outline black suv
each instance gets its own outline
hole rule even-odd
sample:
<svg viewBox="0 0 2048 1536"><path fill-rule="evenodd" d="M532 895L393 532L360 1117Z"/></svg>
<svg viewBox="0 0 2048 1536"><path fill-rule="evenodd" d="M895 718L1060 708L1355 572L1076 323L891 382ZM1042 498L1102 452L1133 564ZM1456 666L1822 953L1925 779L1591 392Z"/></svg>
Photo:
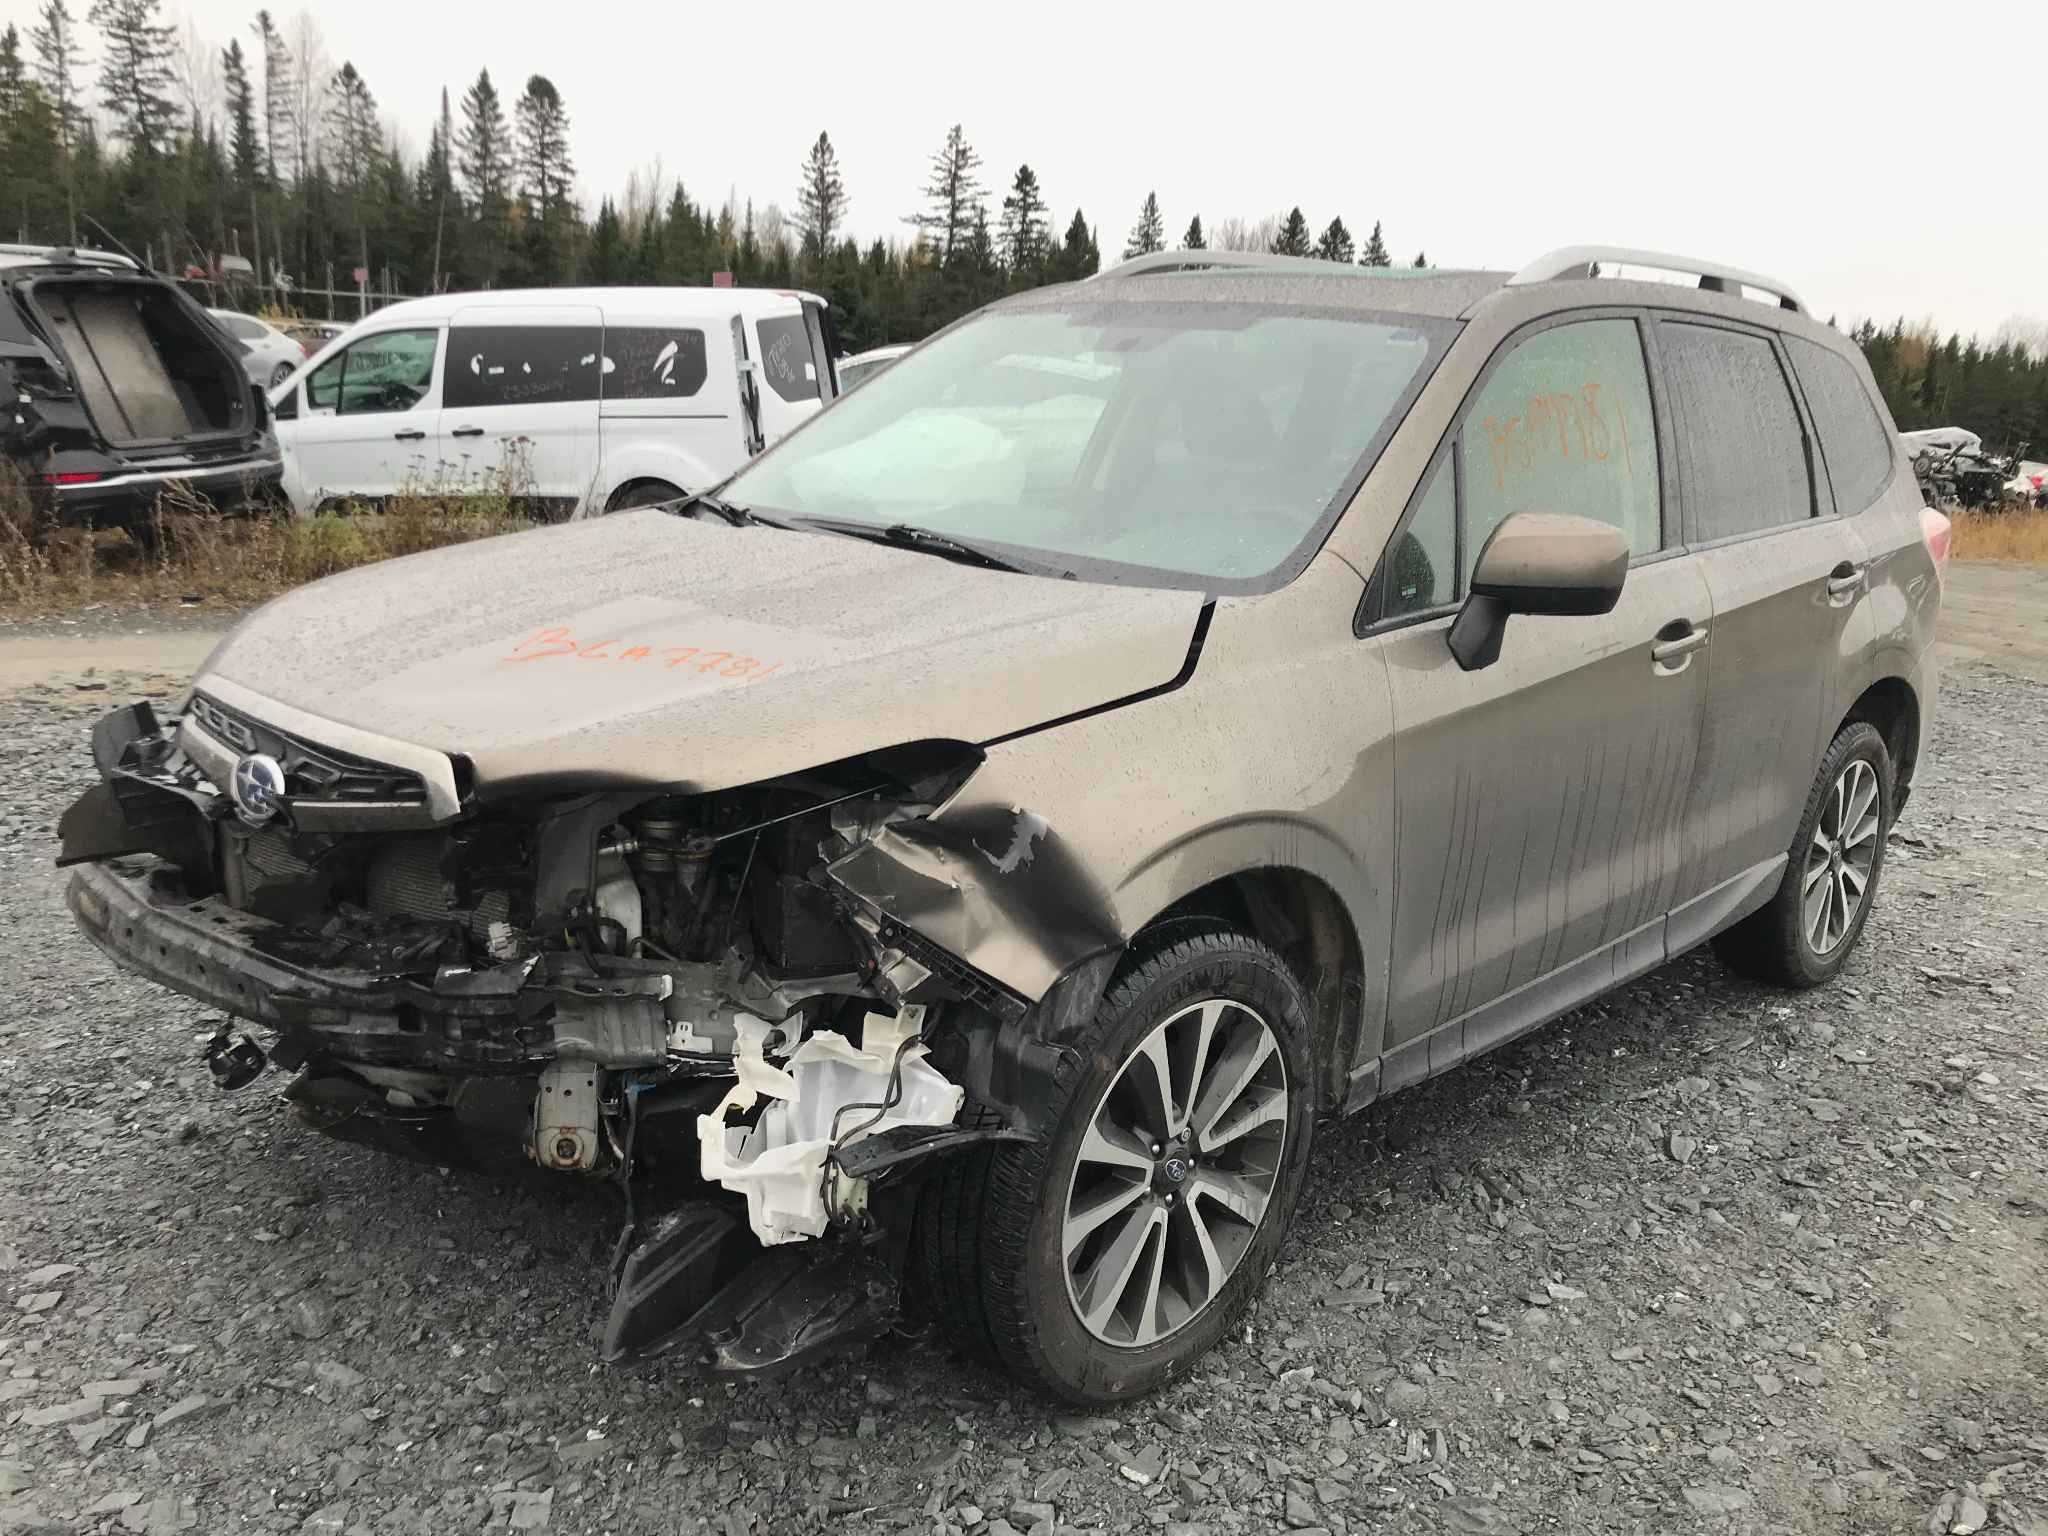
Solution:
<svg viewBox="0 0 2048 1536"><path fill-rule="evenodd" d="M121 255L0 243L0 398L10 403L0 419L0 454L21 467L33 492L66 523L144 528L159 494L177 483L225 508L274 492L282 471L263 393L247 380L236 348L197 304L170 282Z"/></svg>

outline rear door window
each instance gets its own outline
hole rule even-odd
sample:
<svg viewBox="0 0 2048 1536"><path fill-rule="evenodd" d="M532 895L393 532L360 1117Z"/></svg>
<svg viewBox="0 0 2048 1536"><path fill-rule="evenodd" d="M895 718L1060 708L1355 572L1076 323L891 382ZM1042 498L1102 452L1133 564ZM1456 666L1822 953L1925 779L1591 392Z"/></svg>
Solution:
<svg viewBox="0 0 2048 1536"><path fill-rule="evenodd" d="M771 389L783 401L794 403L820 399L819 374L802 314L761 318L757 323L761 349L760 368Z"/></svg>
<svg viewBox="0 0 2048 1536"><path fill-rule="evenodd" d="M461 326L450 331L450 353L443 393L446 408L463 408L597 401L600 387L600 332L595 326L482 326Z"/></svg>
<svg viewBox="0 0 2048 1536"><path fill-rule="evenodd" d="M683 327L609 326L604 333L602 391L606 399L685 399L700 393L708 377L706 337L702 329Z"/></svg>
<svg viewBox="0 0 2048 1536"><path fill-rule="evenodd" d="M1874 502L1890 478L1893 465L1892 441L1863 383L1849 361L1832 350L1801 338L1786 336L1786 346L1805 393L1832 486L1836 510L1846 514L1862 511Z"/></svg>
<svg viewBox="0 0 2048 1536"><path fill-rule="evenodd" d="M1492 530L1516 511L1566 513L1609 523L1625 533L1636 556L1661 547L1661 500L1657 450L1646 366L1637 322L1627 318L1603 318L1555 325L1521 339L1491 374L1463 416L1459 448L1465 521L1460 590Z"/></svg>
<svg viewBox="0 0 2048 1536"><path fill-rule="evenodd" d="M410 411L420 404L431 390L439 330L431 328L387 332L365 337L330 358L306 378L308 408L348 415Z"/></svg>
<svg viewBox="0 0 2048 1536"><path fill-rule="evenodd" d="M1803 427L1774 345L1762 334L1688 322L1665 321L1659 325L1659 348L1671 400L1677 464L1695 542L1705 543L1802 522L1813 516L1813 497Z"/></svg>

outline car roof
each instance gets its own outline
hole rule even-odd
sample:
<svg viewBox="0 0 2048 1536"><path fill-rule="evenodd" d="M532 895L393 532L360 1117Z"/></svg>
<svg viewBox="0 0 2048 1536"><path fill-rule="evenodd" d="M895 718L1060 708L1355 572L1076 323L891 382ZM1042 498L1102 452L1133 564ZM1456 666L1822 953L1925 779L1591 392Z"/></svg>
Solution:
<svg viewBox="0 0 2048 1536"><path fill-rule="evenodd" d="M99 250L10 243L0 243L0 268L50 265L55 264L91 266L124 271L141 271L139 265L126 256Z"/></svg>
<svg viewBox="0 0 2048 1536"><path fill-rule="evenodd" d="M645 286L466 291L401 301L374 312L367 321L445 319L463 310L503 307L544 307L587 306L603 309L672 309L679 314L739 314L749 317L784 312L792 301L826 302L814 294L796 289L724 288L693 286Z"/></svg>

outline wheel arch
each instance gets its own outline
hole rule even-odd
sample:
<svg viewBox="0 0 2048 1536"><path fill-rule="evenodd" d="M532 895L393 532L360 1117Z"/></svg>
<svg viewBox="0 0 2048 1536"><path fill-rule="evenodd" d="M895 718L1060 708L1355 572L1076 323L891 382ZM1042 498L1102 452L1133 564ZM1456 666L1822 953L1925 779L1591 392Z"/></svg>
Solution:
<svg viewBox="0 0 2048 1536"><path fill-rule="evenodd" d="M1836 729L1858 722L1869 723L1884 738L1893 769L1895 782L1894 815L1907 802L1919 753L1922 731L1921 706L1916 690L1905 678L1893 673L1870 684L1856 699Z"/></svg>
<svg viewBox="0 0 2048 1536"><path fill-rule="evenodd" d="M1198 917L1220 919L1270 945L1289 962L1310 998L1320 1104L1325 1109L1340 1108L1348 1094L1351 1069L1358 1057L1364 1015L1365 971L1360 931L1343 898L1328 880L1296 865L1268 864L1244 867L1212 879L1178 897L1133 933L1132 944L1177 922Z"/></svg>

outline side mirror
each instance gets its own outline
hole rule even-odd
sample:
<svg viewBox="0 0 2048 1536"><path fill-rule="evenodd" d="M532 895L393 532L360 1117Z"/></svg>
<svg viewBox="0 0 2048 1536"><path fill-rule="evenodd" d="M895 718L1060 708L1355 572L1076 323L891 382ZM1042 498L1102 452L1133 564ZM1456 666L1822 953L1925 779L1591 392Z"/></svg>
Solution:
<svg viewBox="0 0 2048 1536"><path fill-rule="evenodd" d="M1572 515L1526 512L1513 514L1496 527L1478 556L1467 598L1447 636L1449 648L1463 671L1488 667L1498 659L1508 616L1514 613L1556 616L1598 615L1612 611L1618 601L1631 555L1628 540L1618 527Z"/></svg>

